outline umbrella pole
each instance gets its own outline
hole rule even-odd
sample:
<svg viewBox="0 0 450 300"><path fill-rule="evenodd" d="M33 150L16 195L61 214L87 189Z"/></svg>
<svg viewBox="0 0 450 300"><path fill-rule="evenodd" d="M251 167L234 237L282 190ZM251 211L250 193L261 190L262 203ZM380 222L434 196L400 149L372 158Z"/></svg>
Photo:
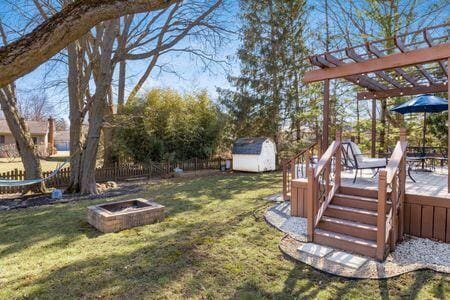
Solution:
<svg viewBox="0 0 450 300"><path fill-rule="evenodd" d="M426 140L426 136L427 124L426 122L427 114L428 113L424 112L424 118L423 131L422 150L422 154L423 158L425 157L425 152ZM422 160L422 169L424 169L424 165L425 159L423 159Z"/></svg>

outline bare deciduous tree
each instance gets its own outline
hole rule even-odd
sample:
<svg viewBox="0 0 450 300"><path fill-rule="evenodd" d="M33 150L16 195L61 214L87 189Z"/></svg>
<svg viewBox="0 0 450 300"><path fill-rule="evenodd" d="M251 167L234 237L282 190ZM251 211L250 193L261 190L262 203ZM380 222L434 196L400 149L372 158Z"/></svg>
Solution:
<svg viewBox="0 0 450 300"><path fill-rule="evenodd" d="M55 131L64 131L68 130L69 126L65 118L59 118L55 120Z"/></svg>
<svg viewBox="0 0 450 300"><path fill-rule="evenodd" d="M54 115L54 107L45 94L32 94L27 96L22 97L18 102L18 107L20 112L22 116L25 120L40 121L46 121L50 117Z"/></svg>
<svg viewBox="0 0 450 300"><path fill-rule="evenodd" d="M106 140L105 147L105 162L110 161L110 142L112 138L112 129L104 124L111 123L112 117L113 98L111 84L115 68L119 64L119 91L118 100L119 106L123 106L125 95L126 59L141 60L146 59L151 60L138 88L133 89L137 92L148 77L161 55L172 51L186 51L200 56L204 59L209 59L208 55L203 50L190 48L174 49L176 45L186 37L205 36L211 32L218 32L222 29L208 19L222 2L222 0L212 2L204 0L193 0L182 4L178 3L161 11L135 16L128 15L118 20L100 23L95 28L67 47L68 67L68 84L70 108L71 170L71 183L69 187L69 191L80 191L84 193L96 193L95 174L95 167L101 129ZM53 13L56 9L52 7L46 12L45 8L49 7L49 1L35 1L41 15L47 19L47 13ZM87 113L89 117L89 130L86 138L82 136L81 126ZM91 90L95 85L95 91L91 96Z"/></svg>

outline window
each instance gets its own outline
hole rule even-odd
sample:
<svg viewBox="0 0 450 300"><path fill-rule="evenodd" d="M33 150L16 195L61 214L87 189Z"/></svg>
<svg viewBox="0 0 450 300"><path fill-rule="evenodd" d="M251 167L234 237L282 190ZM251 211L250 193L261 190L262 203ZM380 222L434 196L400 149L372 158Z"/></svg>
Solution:
<svg viewBox="0 0 450 300"><path fill-rule="evenodd" d="M34 144L37 145L38 141L37 137L32 137L33 141Z"/></svg>
<svg viewBox="0 0 450 300"><path fill-rule="evenodd" d="M5 136L4 135L0 135L0 144L5 144Z"/></svg>

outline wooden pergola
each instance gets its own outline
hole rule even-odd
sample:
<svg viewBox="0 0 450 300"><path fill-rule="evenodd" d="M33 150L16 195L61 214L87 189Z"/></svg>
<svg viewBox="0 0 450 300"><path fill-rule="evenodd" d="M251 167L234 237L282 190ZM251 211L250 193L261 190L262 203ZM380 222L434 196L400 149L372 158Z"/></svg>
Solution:
<svg viewBox="0 0 450 300"><path fill-rule="evenodd" d="M363 44L310 56L310 61L316 68L306 73L304 77L304 82L308 83L324 81L323 129L322 138L322 149L327 149L329 137L329 80L334 79L344 79L362 88L357 94L357 101L372 99L372 155L375 155L376 135L376 100L402 96L442 92L450 92L449 84L450 46L450 22L405 34L397 35L391 38L367 42ZM449 114L448 126L449 130L448 145L450 150L450 112ZM450 175L448 181L448 188L450 194ZM447 165L450 171L450 160Z"/></svg>

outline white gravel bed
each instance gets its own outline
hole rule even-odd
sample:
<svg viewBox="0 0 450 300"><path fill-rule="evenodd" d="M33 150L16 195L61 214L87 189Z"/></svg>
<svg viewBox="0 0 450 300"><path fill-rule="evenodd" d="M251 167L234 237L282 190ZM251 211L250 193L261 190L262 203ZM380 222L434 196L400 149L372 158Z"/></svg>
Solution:
<svg viewBox="0 0 450 300"><path fill-rule="evenodd" d="M265 216L266 221L281 231L288 234L294 238L299 241L306 241L307 235L307 221L305 218L297 217L290 217L290 203L287 201L277 204L266 211Z"/></svg>
<svg viewBox="0 0 450 300"><path fill-rule="evenodd" d="M388 255L385 261L381 263L371 258L370 260L357 270L344 267L326 259L300 252L296 250L306 242L307 223L305 218L295 217L290 216L290 202L284 202L275 205L268 209L265 214L265 218L267 222L275 227L279 230L288 234L281 242L280 247L284 253L297 260L312 266L317 269L333 274L345 277L356 278L387 278L397 276L409 272L421 269L429 269L444 273L450 274L450 244L443 243L422 238L406 236L404 241L396 246L396 250Z"/></svg>
<svg viewBox="0 0 450 300"><path fill-rule="evenodd" d="M426 267L432 266L441 269L445 272L450 273L450 244L430 240L430 239L414 237L410 236L408 240L398 244L396 250L390 254L387 259L398 264L420 264Z"/></svg>

